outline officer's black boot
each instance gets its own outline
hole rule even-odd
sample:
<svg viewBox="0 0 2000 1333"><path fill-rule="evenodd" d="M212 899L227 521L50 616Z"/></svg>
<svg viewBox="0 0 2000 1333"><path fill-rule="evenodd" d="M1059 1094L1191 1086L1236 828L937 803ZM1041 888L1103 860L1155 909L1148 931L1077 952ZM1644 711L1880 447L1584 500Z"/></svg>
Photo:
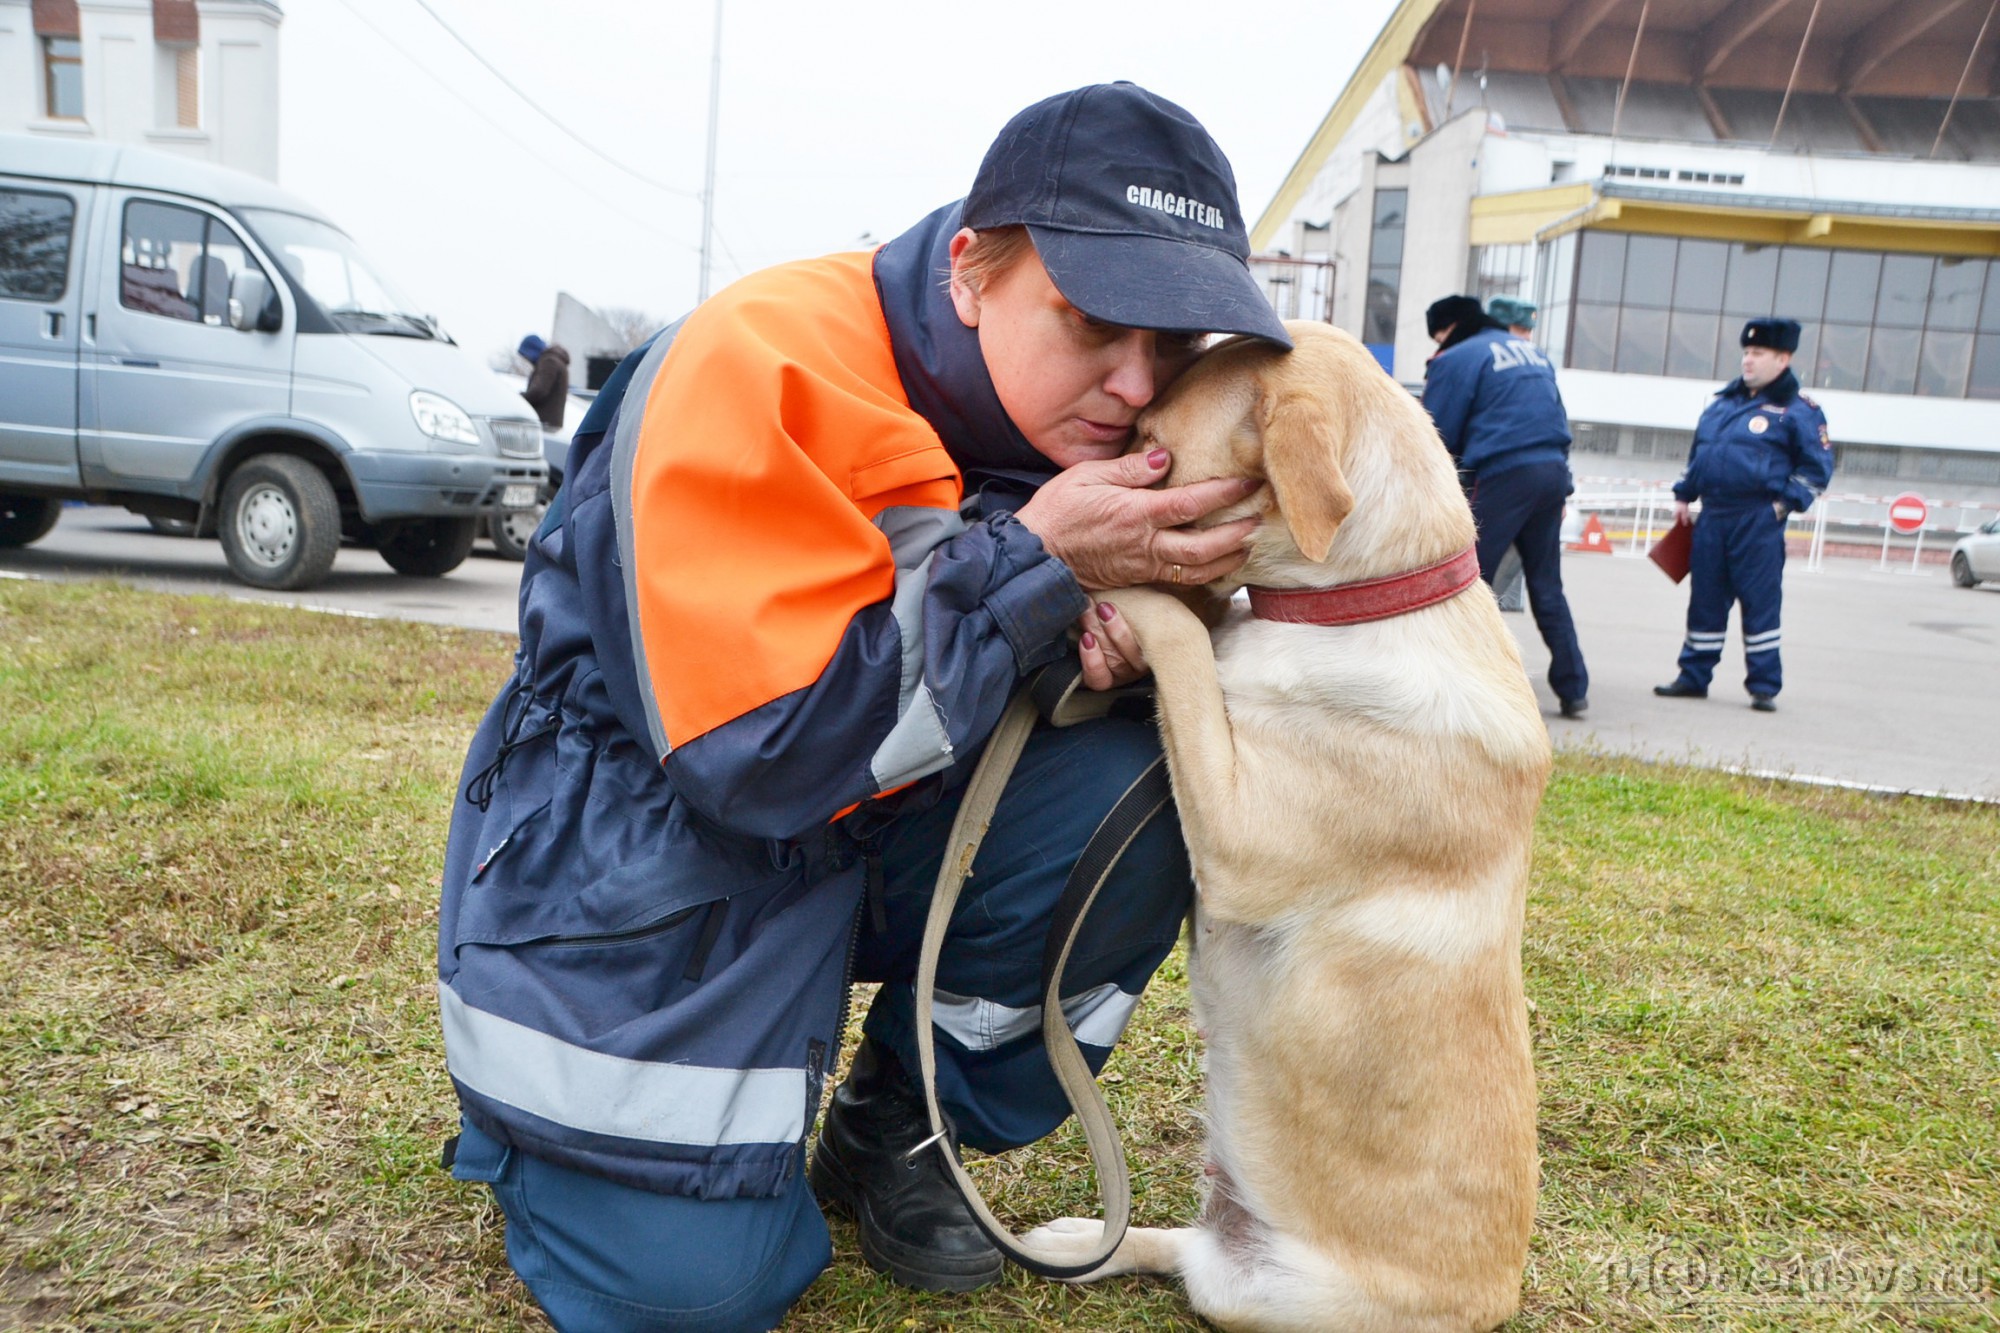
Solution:
<svg viewBox="0 0 2000 1333"><path fill-rule="evenodd" d="M855 1219L863 1256L870 1265L908 1287L934 1291L968 1292L996 1281L1002 1270L1002 1256L978 1227L932 1143L912 1153L931 1136L923 1100L892 1053L864 1037L846 1080L835 1089L809 1169L809 1181L822 1202Z"/></svg>

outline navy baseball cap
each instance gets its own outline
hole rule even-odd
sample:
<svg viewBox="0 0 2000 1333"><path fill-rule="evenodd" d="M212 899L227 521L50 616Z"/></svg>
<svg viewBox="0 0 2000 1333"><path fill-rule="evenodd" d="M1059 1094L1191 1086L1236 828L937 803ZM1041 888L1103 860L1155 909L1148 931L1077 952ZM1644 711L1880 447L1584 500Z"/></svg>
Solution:
<svg viewBox="0 0 2000 1333"><path fill-rule="evenodd" d="M1207 132L1189 112L1128 82L1088 86L1038 102L1010 119L987 153L963 206L963 225L979 230L1024 224L1049 276L1064 298L1084 314L1107 323L1142 329L1250 334L1290 348L1292 340L1248 269L1249 243L1229 162Z"/></svg>
<svg viewBox="0 0 2000 1333"><path fill-rule="evenodd" d="M1802 330L1799 321L1778 317L1753 318L1745 324L1740 336L1740 345L1745 348L1760 346L1787 353L1796 351L1800 342Z"/></svg>

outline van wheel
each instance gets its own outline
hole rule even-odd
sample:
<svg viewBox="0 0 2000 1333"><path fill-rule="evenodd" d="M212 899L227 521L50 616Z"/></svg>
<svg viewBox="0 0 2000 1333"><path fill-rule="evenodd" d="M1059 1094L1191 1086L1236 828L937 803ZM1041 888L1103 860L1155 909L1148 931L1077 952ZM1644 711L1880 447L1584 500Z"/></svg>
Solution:
<svg viewBox="0 0 2000 1333"><path fill-rule="evenodd" d="M1951 566L1951 575L1957 586L1964 588L1974 587L1978 581L1973 574L1967 556L1962 552L1957 552L1952 555Z"/></svg>
<svg viewBox="0 0 2000 1333"><path fill-rule="evenodd" d="M60 501L46 497L0 494L0 547L24 547L37 541L54 528L60 515Z"/></svg>
<svg viewBox="0 0 2000 1333"><path fill-rule="evenodd" d="M478 534L479 522L476 518L438 518L406 520L382 525L376 547L384 559L398 573L414 577L439 577L458 567L469 555Z"/></svg>
<svg viewBox="0 0 2000 1333"><path fill-rule="evenodd" d="M233 471L222 493L217 528L230 569L243 582L262 588L293 590L310 587L321 581L332 568L340 543L340 517L337 499L329 479L308 461L288 455L268 454L253 457Z"/></svg>
<svg viewBox="0 0 2000 1333"><path fill-rule="evenodd" d="M488 537L500 558L516 561L525 561L528 545L546 513L548 498L552 492L544 486L540 501L532 509L516 510L496 510L489 516L486 526Z"/></svg>

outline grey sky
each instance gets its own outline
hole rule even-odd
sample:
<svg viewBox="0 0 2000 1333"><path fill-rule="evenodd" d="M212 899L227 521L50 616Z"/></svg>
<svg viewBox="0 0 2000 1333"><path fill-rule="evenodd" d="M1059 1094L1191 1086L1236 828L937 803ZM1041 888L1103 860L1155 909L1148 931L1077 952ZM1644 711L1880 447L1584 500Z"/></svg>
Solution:
<svg viewBox="0 0 2000 1333"><path fill-rule="evenodd" d="M558 288L599 306L633 306L668 319L692 304L696 292L713 0L424 0L483 57L599 152L674 192L640 182L549 124L474 59L414 0L290 0L283 29L280 182L325 210L376 256L393 280L481 357L532 329L545 331ZM1020 0L998 5L882 0L859 7L792 0L729 0L724 26L714 286L767 264L886 239L965 190L988 142L1011 114L1043 96L1086 83L1127 77L1187 107L1209 127L1233 162L1247 215L1255 221L1393 6L1389 0L1280 0L1250 8L1175 0L1110 5L1088 0Z"/></svg>

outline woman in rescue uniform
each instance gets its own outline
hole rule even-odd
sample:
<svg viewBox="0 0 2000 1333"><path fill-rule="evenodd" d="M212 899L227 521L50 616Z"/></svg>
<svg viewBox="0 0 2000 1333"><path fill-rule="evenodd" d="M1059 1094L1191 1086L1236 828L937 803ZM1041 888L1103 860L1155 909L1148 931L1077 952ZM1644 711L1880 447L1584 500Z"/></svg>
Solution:
<svg viewBox="0 0 2000 1333"><path fill-rule="evenodd" d="M1780 623L1785 528L1791 514L1806 512L1831 478L1832 454L1826 420L1816 403L1803 395L1789 364L1802 334L1798 321L1769 316L1747 321L1740 336L1743 353L1740 376L1719 391L1698 422L1685 473L1674 485L1676 523L1694 523L1690 556L1691 587L1684 644L1674 681L1653 688L1662 697L1704 698L1721 657L1731 605L1740 602L1748 690L1753 710L1772 713L1781 686ZM1703 504L1698 521L1689 510L1696 499Z"/></svg>
<svg viewBox="0 0 2000 1333"><path fill-rule="evenodd" d="M1216 331L1289 341L1247 270L1248 243L1227 160L1189 113L1128 83L1085 87L1029 107L1003 129L967 195L877 251L784 265L733 284L627 359L579 429L564 489L531 545L523 576L518 666L473 739L450 835L440 915L439 992L448 1067L462 1110L452 1172L491 1185L507 1218L508 1259L560 1329L769 1329L831 1259L820 1203L854 1218L863 1257L900 1283L963 1291L995 1280L1001 1263L944 1174L916 1088L911 977L946 834L982 744L1025 674L1071 653L1100 690L1144 672L1131 632L1092 591L1153 581L1201 584L1236 567L1255 518L1215 521L1256 489L1231 479L1155 491L1167 454L1126 455L1135 416ZM1159 749L1150 722L1114 717L1033 735L1008 787L954 918L936 982L938 1089L958 1142L994 1153L1040 1139L1068 1114L1039 1039L1040 960L1050 912L1088 835ZM1176 935L1193 887L1176 820L1166 816L1138 836L1101 892L1064 977L1064 1011L1094 1067L1100 1066ZM838 1050L852 981L883 982L808 1165L805 1140Z"/></svg>

